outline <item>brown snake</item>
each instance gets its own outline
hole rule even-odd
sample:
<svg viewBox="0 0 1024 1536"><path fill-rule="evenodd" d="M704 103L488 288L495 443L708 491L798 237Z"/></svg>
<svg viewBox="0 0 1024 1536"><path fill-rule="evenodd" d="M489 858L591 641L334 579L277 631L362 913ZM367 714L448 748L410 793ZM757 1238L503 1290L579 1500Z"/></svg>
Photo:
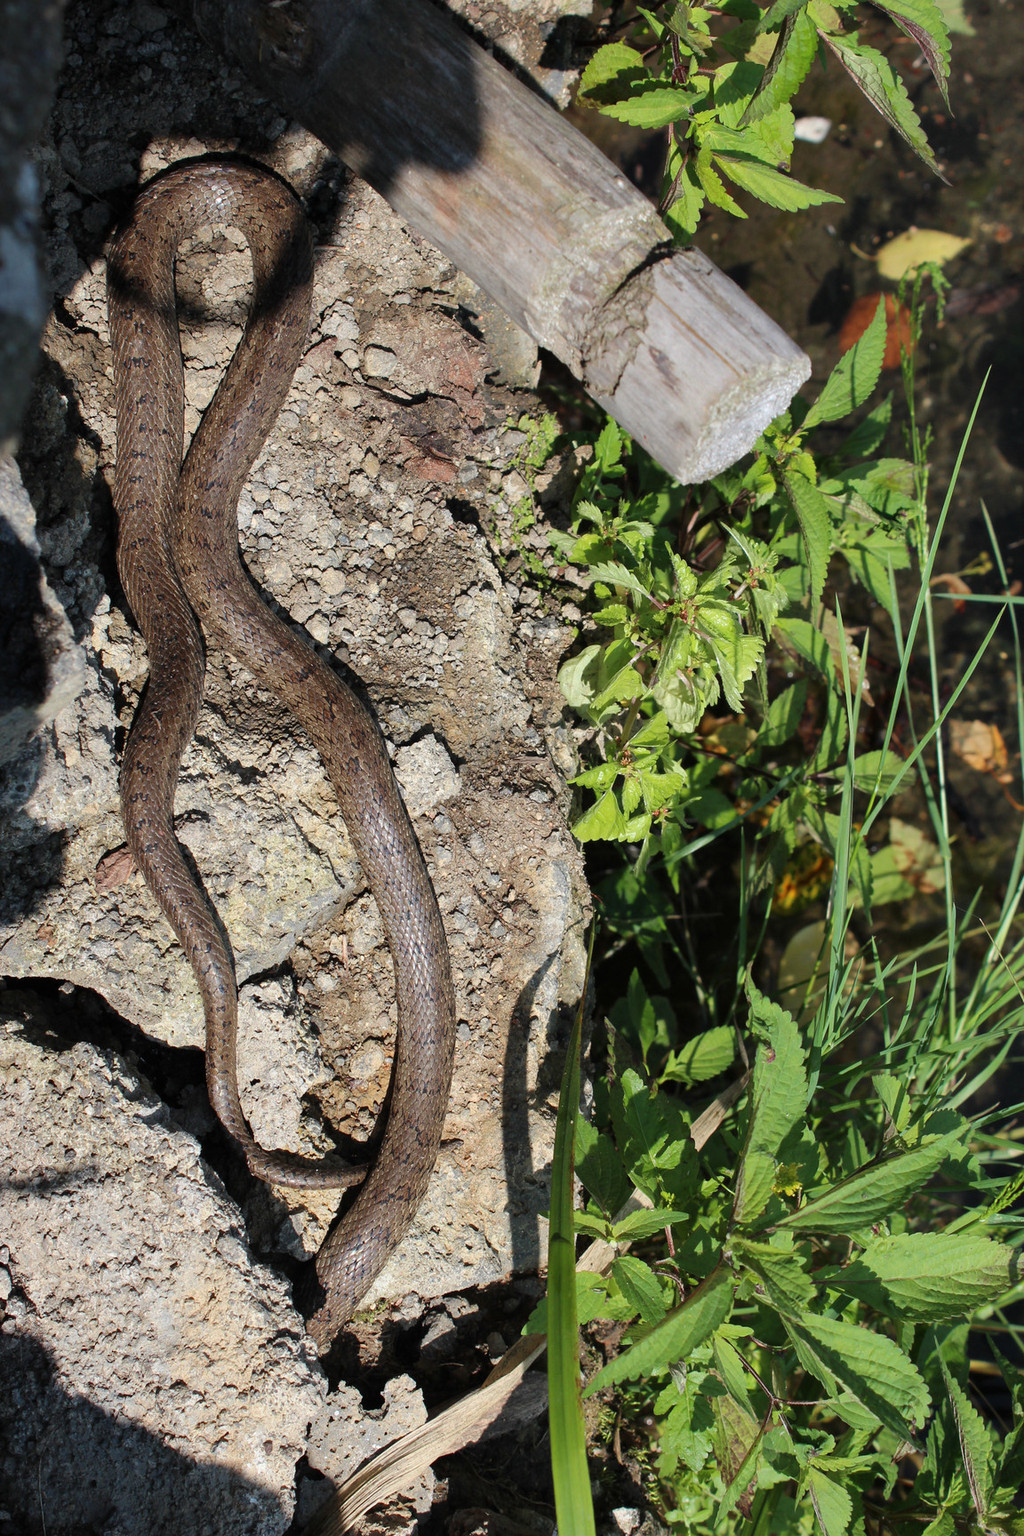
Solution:
<svg viewBox="0 0 1024 1536"><path fill-rule="evenodd" d="M294 194L271 172L241 163L201 161L176 166L147 185L109 253L108 289L117 417L115 503L119 521L118 564L125 592L149 649L149 682L127 743L121 773L121 799L129 848L189 958L201 991L206 1017L206 1071L210 1097L219 1118L243 1148L252 1172L271 1182L299 1187L341 1187L358 1182L363 1172L264 1149L254 1140L239 1103L236 1068L237 990L232 956L216 915L173 836L173 803L181 759L195 729L204 687L204 638L229 652L290 709L320 753L381 916L393 958L399 1019L388 1117L376 1160L350 1208L329 1233L315 1260L321 1293L308 1330L322 1349L354 1309L411 1223L436 1160L450 1089L456 1021L448 951L434 891L376 725L361 702L316 653L266 606L248 578L238 551L236 510L239 493L288 393L306 338L312 293L312 243L308 225ZM183 461L183 380L174 283L174 255L182 238L210 225L238 228L251 248L255 289L244 334Z"/></svg>

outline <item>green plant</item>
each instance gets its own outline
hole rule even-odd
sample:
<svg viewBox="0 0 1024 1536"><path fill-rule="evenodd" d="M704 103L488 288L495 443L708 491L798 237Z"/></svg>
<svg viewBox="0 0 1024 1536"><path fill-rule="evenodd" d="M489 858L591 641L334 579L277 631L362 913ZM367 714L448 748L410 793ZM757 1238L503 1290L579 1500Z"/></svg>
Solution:
<svg viewBox="0 0 1024 1536"><path fill-rule="evenodd" d="M619 1247L606 1276L578 1276L579 1319L611 1318L630 1323L624 1346L590 1380L587 1392L615 1389L634 1418L654 1418L656 1472L652 1490L667 1520L693 1534L749 1527L763 1533L919 1528L930 1536L1024 1531L1017 1498L1024 1473L1024 1375L1008 1356L1021 1355L1024 1331L1008 1309L1024 1295L1018 1249L1023 1221L1011 1208L1024 1190L1019 1132L962 1113L967 1101L1001 1068L1024 1021L1024 938L1013 938L1024 893L1024 828L1012 859L1013 876L990 929L949 900L946 925L933 941L887 960L870 932L850 950L855 921L847 875L864 835L849 812L857 789L847 780L819 965L788 1011L754 984L758 945L739 942L733 957L737 985L710 1025L683 1047L672 1045L671 1009L634 974L611 1039L611 1072L598 1086L595 1123L576 1126L576 1170L591 1199L576 1228ZM753 1062L737 1082L746 1095L732 1119L721 1096L718 1134L708 1137L678 1094L680 1084L692 1091L731 1067L738 1049ZM980 1411L972 1370L980 1342L1002 1377L1010 1405L1003 1433ZM908 766L929 790L940 826L947 811L945 776L919 747ZM906 709L914 708L908 678L915 623L903 640L899 688ZM847 688L848 743L856 738L858 695ZM940 840L947 892L954 886L949 840ZM648 1208L616 1215L637 1189ZM987 940L980 961L963 962L979 934ZM884 789L873 800L879 815L890 801ZM937 738L935 715L918 739Z"/></svg>
<svg viewBox="0 0 1024 1536"><path fill-rule="evenodd" d="M631 31L640 50L618 40L598 49L584 71L579 92L582 102L623 122L645 128L667 128L668 140L660 213L677 238L692 238L706 201L738 217L747 217L724 182L781 210L794 211L842 198L804 185L787 173L794 142L794 116L789 104L820 54L831 53L887 122L935 172L939 170L903 83L882 52L862 42L855 24L856 0L777 0L766 9L750 0L722 0L721 4L696 5L684 0L670 0L640 11ZM951 50L946 22L934 0L873 0L921 49L945 100Z"/></svg>
<svg viewBox="0 0 1024 1536"><path fill-rule="evenodd" d="M652 991L638 967L609 1013L609 1076L597 1084L594 1125L578 1124L576 1170L591 1199L576 1228L617 1248L606 1275L577 1278L578 1317L628 1323L624 1346L592 1378L587 1391L617 1391L627 1419L654 1421L652 1493L668 1521L695 1535L751 1528L762 1536L919 1528L929 1536L1024 1531L1016 1500L1024 1472L1024 1376L1014 1360L1024 1340L1011 1306L1024 1296L1019 1265L1020 1217L1011 1210L1024 1189L1019 1132L963 1110L1005 1063L1024 1023L1023 828L1012 856L1005 894L995 913L957 906L943 730L1008 609L1014 639L1020 728L1022 667L1013 598L1006 598L969 666L945 699L936 659L933 569L960 462L933 529L924 513L928 465L910 402L910 460L899 462L902 552L862 580L893 626L898 668L877 748L861 748L867 647L852 648L837 604L830 646L820 603L798 632L814 672L787 711L803 711L812 685L822 690L827 755L782 765L775 742L753 756L777 701L739 699L762 725L733 720L733 800L719 790L722 826L685 841L684 820L706 815L720 761L705 781L690 721L676 733L654 685L675 624L686 621L705 646L700 684L712 692L725 623L712 630L700 609L728 604L733 643L774 635L743 589L750 553L719 582L679 581L679 552L658 531L686 508L686 492L648 483L624 506L622 441L606 428L581 492L604 516L581 519L572 552L596 587L597 618L633 649L579 665L569 679L633 674L620 692L593 690L585 702L613 768L600 795L649 773L647 797L617 801L646 852L610 875L601 890L610 924L670 995L688 973L701 1024L686 1039L669 996ZM816 953L783 1006L758 986L759 951L771 910L757 838L739 845L739 915L716 981L705 974L686 899L703 851L727 829L750 825L770 795L775 805L759 830L768 847L785 827L808 827L829 850L829 895ZM890 956L865 921L872 905L913 890L890 845L871 847L911 784L931 824L930 885L941 913L937 938ZM764 548L790 541L769 574L782 584L799 567L796 595L810 576L810 543L788 492ZM738 1053L749 1066L734 1082L746 1095L733 1117L721 1095L718 1135L698 1135L692 1096L734 1066ZM980 1340L1010 1402L1002 1430L980 1411L974 1369ZM814 490L856 507L862 486L819 458ZM623 750L660 714L663 756L653 764ZM712 492L734 520L752 513L741 497L750 465ZM893 573L917 565L917 595L904 623ZM792 460L760 446L754 464L783 487ZM924 651L929 679L923 688L911 678L915 649ZM703 525L728 549L722 515ZM647 1208L620 1213L631 1190ZM787 423L789 455L804 451ZM660 807L649 802L677 774Z"/></svg>
<svg viewBox="0 0 1024 1536"><path fill-rule="evenodd" d="M847 762L844 670L858 683L866 659L851 633L821 603L831 562L839 555L850 575L891 618L896 614L895 573L922 559L926 468L920 440L912 460L878 454L891 417L891 396L869 412L833 451L813 456L808 443L816 429L833 425L866 402L880 375L887 331L881 301L873 323L836 367L813 405L799 400L766 431L747 460L701 487L685 493L608 422L576 489L570 533L551 533L552 543L592 592L590 622L611 636L587 644L560 669L564 697L594 728L598 760L573 781L595 796L572 825L577 837L643 844L637 876L656 849L670 864L748 818L765 822L770 833L765 874L778 876L801 838L811 837L832 857L836 827L833 804L850 774L857 787L883 786L902 771L901 759L890 751L864 751ZM851 870L862 900L870 907L873 877L891 873L892 855L858 853ZM768 675L769 647L804 674L773 693ZM809 754L796 735L809 707L817 708L820 730ZM721 704L734 716L707 730L707 714ZM918 330L922 308L918 282L911 315ZM892 881L878 889L889 900L901 892ZM685 832L703 826L703 839Z"/></svg>

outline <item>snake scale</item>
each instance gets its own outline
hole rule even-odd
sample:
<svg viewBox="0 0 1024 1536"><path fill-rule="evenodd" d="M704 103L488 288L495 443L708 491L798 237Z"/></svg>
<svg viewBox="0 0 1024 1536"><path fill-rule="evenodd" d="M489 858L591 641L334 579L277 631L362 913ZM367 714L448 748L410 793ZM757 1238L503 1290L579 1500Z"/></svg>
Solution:
<svg viewBox="0 0 1024 1536"><path fill-rule="evenodd" d="M344 1187L357 1182L366 1172L265 1149L254 1140L239 1102L236 1067L237 989L232 956L219 921L173 835L173 805L181 758L193 735L203 695L205 642L225 649L289 709L317 748L332 782L349 835L379 909L394 964L398 1019L389 1112L374 1166L316 1256L317 1293L308 1331L322 1350L353 1311L408 1228L434 1167L449 1097L455 1034L454 1001L447 944L433 888L377 727L362 703L310 646L274 614L256 593L239 556L236 506L243 483L284 402L304 346L311 307L313 255L309 227L294 193L269 170L239 162L199 161L175 166L146 185L109 253L108 289L117 422L114 500L119 522L118 563L124 589L149 651L149 682L126 744L121 773L121 799L129 849L188 956L201 992L206 1017L206 1075L212 1105L260 1178L295 1187ZM243 336L183 460L183 378L173 267L180 240L210 225L241 230L251 250L255 288Z"/></svg>

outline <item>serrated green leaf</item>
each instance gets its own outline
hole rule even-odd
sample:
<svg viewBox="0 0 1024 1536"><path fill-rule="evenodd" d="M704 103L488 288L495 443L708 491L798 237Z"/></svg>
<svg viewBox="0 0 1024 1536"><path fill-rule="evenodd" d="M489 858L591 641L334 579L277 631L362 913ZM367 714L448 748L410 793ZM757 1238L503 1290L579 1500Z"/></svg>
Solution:
<svg viewBox="0 0 1024 1536"><path fill-rule="evenodd" d="M764 654L764 642L760 635L748 635L740 631L738 617L730 634L708 634L704 636L712 651L719 670L722 688L730 708L739 713L744 709L742 689L745 684L754 674Z"/></svg>
<svg viewBox="0 0 1024 1536"><path fill-rule="evenodd" d="M618 1143L634 1183L656 1203L676 1202L683 1206L689 1203L697 1175L697 1157L687 1121L678 1103L665 1094L653 1094L634 1069L627 1069L621 1075L618 1101L613 1099L612 1109Z"/></svg>
<svg viewBox="0 0 1024 1536"><path fill-rule="evenodd" d="M693 674L686 669L666 675L661 672L652 687L652 695L664 711L672 727L681 734L695 729L706 710L712 707L718 696L719 690L717 680L701 678L699 685Z"/></svg>
<svg viewBox="0 0 1024 1536"><path fill-rule="evenodd" d="M747 123L757 120L792 98L810 70L818 49L817 29L805 10L801 9L785 18L771 58L741 121Z"/></svg>
<svg viewBox="0 0 1024 1536"><path fill-rule="evenodd" d="M618 1320L627 1321L630 1315L627 1303L610 1304L605 1277L585 1271L577 1271L575 1281L577 1313L577 1321L579 1325L602 1318L606 1319L617 1310L620 1314ZM544 1333L548 1332L548 1297L544 1296L527 1319L526 1326L529 1332Z"/></svg>
<svg viewBox="0 0 1024 1536"><path fill-rule="evenodd" d="M732 1218L733 1226L742 1227L756 1221L766 1207L773 1192L776 1174L776 1159L769 1153L756 1149L744 1153L736 1178Z"/></svg>
<svg viewBox="0 0 1024 1536"><path fill-rule="evenodd" d="M850 462L866 458L876 451L884 440L890 424L892 412L892 395L890 394L878 405L873 408L850 434L842 445L841 451L844 458Z"/></svg>
<svg viewBox="0 0 1024 1536"><path fill-rule="evenodd" d="M786 1136L806 1111L808 1086L799 1028L791 1014L763 996L747 977L745 987L753 1018L766 1029L768 1038L759 1044L755 1060L751 1097L751 1113L744 1153L761 1152L774 1157Z"/></svg>
<svg viewBox="0 0 1024 1536"><path fill-rule="evenodd" d="M811 607L815 608L820 601L825 582L831 549L832 528L827 501L815 485L797 471L786 471L783 476L785 487L799 524L808 563Z"/></svg>
<svg viewBox="0 0 1024 1536"><path fill-rule="evenodd" d="M633 1255L620 1255L614 1259L611 1268L612 1276L624 1296L645 1324L656 1324L661 1322L667 1310L659 1281L649 1266Z"/></svg>
<svg viewBox="0 0 1024 1536"><path fill-rule="evenodd" d="M892 17L905 33L917 43L925 57L938 85L947 109L949 108L948 81L951 49L947 24L938 6L931 0L872 0L872 3Z"/></svg>
<svg viewBox="0 0 1024 1536"><path fill-rule="evenodd" d="M650 1236L657 1232L663 1232L667 1227L688 1220L686 1214L680 1211L659 1209L653 1210L639 1209L630 1212L614 1225L615 1241L623 1242L640 1240Z"/></svg>
<svg viewBox="0 0 1024 1536"><path fill-rule="evenodd" d="M822 1536L844 1536L850 1525L853 1515L853 1501L845 1488L827 1476L818 1468L812 1464L808 1470L806 1478L806 1490L811 1501Z"/></svg>
<svg viewBox="0 0 1024 1536"><path fill-rule="evenodd" d="M580 841L619 839L624 833L628 821L613 790L608 790L572 824L573 835Z"/></svg>
<svg viewBox="0 0 1024 1536"><path fill-rule="evenodd" d="M838 1235L858 1233L902 1207L913 1193L920 1189L956 1150L961 1138L961 1131L952 1131L932 1142L908 1152L896 1154L825 1189L809 1191L806 1205L777 1222L779 1227L795 1231Z"/></svg>
<svg viewBox="0 0 1024 1536"><path fill-rule="evenodd" d="M874 107L937 175L941 174L916 113L910 101L903 83L882 54L869 46L820 30L820 35Z"/></svg>
<svg viewBox="0 0 1024 1536"><path fill-rule="evenodd" d="M886 793L896 777L904 771L905 763L895 752L871 751L855 757L853 768L854 783L857 789L869 793L877 788Z"/></svg>
<svg viewBox="0 0 1024 1536"><path fill-rule="evenodd" d="M865 544L858 548L856 544L842 548L842 553L852 573L861 583L874 600L884 609L891 619L895 618L897 602L893 595L894 588L890 573L909 567L909 554L905 547L889 539L883 547Z"/></svg>
<svg viewBox="0 0 1024 1536"><path fill-rule="evenodd" d="M589 645L561 666L558 673L559 685L568 704L577 709L585 707L594 696L597 660L602 650L600 644Z"/></svg>
<svg viewBox="0 0 1024 1536"><path fill-rule="evenodd" d="M847 484L861 495L870 507L884 518L895 519L901 513L916 507L918 502L914 468L909 461L898 458L886 458L864 466L848 477Z"/></svg>
<svg viewBox="0 0 1024 1536"><path fill-rule="evenodd" d="M608 627L614 627L626 622L628 615L628 610L623 603L613 603L594 611L593 618L595 622Z"/></svg>
<svg viewBox="0 0 1024 1536"><path fill-rule="evenodd" d="M623 89L650 79L641 54L625 44L616 42L605 45L598 49L585 68L580 80L579 95L585 97L615 82Z"/></svg>
<svg viewBox="0 0 1024 1536"><path fill-rule="evenodd" d="M834 665L827 639L817 627L802 619L780 619L776 626L776 632L789 642L799 655L830 681L834 675Z"/></svg>
<svg viewBox="0 0 1024 1536"><path fill-rule="evenodd" d="M723 1025L701 1032L678 1050L671 1052L667 1062L660 1075L661 1081L675 1081L691 1084L706 1081L727 1070L735 1058L736 1044L735 1031L729 1026ZM735 814L730 804L730 813Z"/></svg>
<svg viewBox="0 0 1024 1536"><path fill-rule="evenodd" d="M584 1187L608 1216L621 1207L632 1186L623 1163L611 1137L600 1132L581 1116L577 1121L575 1135L575 1170Z"/></svg>
<svg viewBox="0 0 1024 1536"><path fill-rule="evenodd" d="M800 724L806 704L808 685L806 679L800 678L781 692L770 704L758 733L757 744L769 747L781 745L791 738Z"/></svg>
<svg viewBox="0 0 1024 1536"><path fill-rule="evenodd" d="M731 196L713 167L710 150L701 148L692 163L696 176L706 197L713 205L721 208L736 217L745 219L747 215Z"/></svg>
<svg viewBox="0 0 1024 1536"><path fill-rule="evenodd" d="M713 1335L712 1348L715 1365L730 1396L746 1412L751 1412L750 1390L753 1381L747 1374L738 1351L727 1334L731 1332L739 1333L731 1325L725 1324Z"/></svg>
<svg viewBox="0 0 1024 1536"><path fill-rule="evenodd" d="M665 1370L692 1353L725 1320L732 1306L733 1288L728 1271L719 1265L691 1294L683 1304L669 1313L663 1321L601 1369L586 1387L584 1395L589 1396L605 1387L624 1380L646 1379L655 1371Z"/></svg>
<svg viewBox="0 0 1024 1536"><path fill-rule="evenodd" d="M692 94L683 88L660 85L653 81L648 85L635 87L627 99L601 104L600 109L603 114L634 127L651 130L667 126L687 115L692 105Z"/></svg>
<svg viewBox="0 0 1024 1536"><path fill-rule="evenodd" d="M620 562L600 561L580 568L582 575L589 582L600 581L605 582L612 586L624 588L645 599L649 597L649 589Z"/></svg>
<svg viewBox="0 0 1024 1536"><path fill-rule="evenodd" d="M803 424L804 431L821 422L837 420L847 415L865 401L876 387L884 359L887 335L887 326L884 296L880 296L874 317L862 336L839 360L816 401L811 405Z"/></svg>
<svg viewBox="0 0 1024 1536"><path fill-rule="evenodd" d="M784 1325L803 1367L814 1375L830 1393L837 1383L879 1422L911 1442L927 1417L931 1399L925 1381L908 1357L886 1336L844 1321L805 1313L797 1317L783 1316Z"/></svg>
<svg viewBox="0 0 1024 1536"><path fill-rule="evenodd" d="M914 1233L883 1237L870 1244L851 1265L832 1273L829 1284L886 1314L913 1322L936 1322L971 1314L976 1308L995 1300L1014 1283L1015 1256L1012 1248L987 1238L945 1233Z"/></svg>
<svg viewBox="0 0 1024 1536"><path fill-rule="evenodd" d="M713 1443L714 1416L711 1405L699 1389L704 1377L704 1372L692 1370L686 1372L673 1370L673 1380L655 1400L655 1414L659 1417L660 1440L659 1465L664 1475L672 1476L679 1460L692 1472L700 1472L711 1454Z"/></svg>
<svg viewBox="0 0 1024 1536"><path fill-rule="evenodd" d="M944 1360L940 1359L944 1384L951 1405L969 1490L981 1525L985 1524L988 1502L992 1489L992 1441L984 1422L963 1390L950 1374Z"/></svg>
<svg viewBox="0 0 1024 1536"><path fill-rule="evenodd" d="M594 445L594 465L603 473L608 473L619 465L624 444L623 433L613 418L608 417Z"/></svg>
<svg viewBox="0 0 1024 1536"><path fill-rule="evenodd" d="M795 211L829 203L843 203L842 197L808 186L754 157L730 154L715 156L716 164L729 179L770 206L783 211Z"/></svg>
<svg viewBox="0 0 1024 1536"><path fill-rule="evenodd" d="M731 1243L734 1256L757 1275L773 1305L784 1311L799 1313L807 1309L814 1295L814 1287L804 1267L804 1262L800 1254L795 1250L784 1251L765 1243L756 1242L742 1237L735 1237Z"/></svg>
<svg viewBox="0 0 1024 1536"><path fill-rule="evenodd" d="M762 34L776 30L786 18L806 8L807 0L775 0L774 4L761 16L758 27L758 32Z"/></svg>

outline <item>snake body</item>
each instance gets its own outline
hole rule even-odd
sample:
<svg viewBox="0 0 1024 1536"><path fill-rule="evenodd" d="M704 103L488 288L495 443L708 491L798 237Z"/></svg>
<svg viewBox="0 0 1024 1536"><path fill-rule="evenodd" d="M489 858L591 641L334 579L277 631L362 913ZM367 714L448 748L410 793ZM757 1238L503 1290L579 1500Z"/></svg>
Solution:
<svg viewBox="0 0 1024 1536"><path fill-rule="evenodd" d="M230 653L291 711L316 746L332 782L349 835L379 909L394 963L398 1024L388 1117L374 1166L316 1257L318 1292L308 1331L322 1349L352 1312L409 1226L436 1160L449 1095L454 1045L454 1002L447 945L434 891L376 725L356 695L258 596L240 560L237 537L237 497L289 390L306 339L312 291L312 246L308 225L293 192L268 170L240 163L201 161L177 166L146 185L112 247L107 268L117 422L114 500L119 521L118 563L124 590L149 649L149 682L129 736L121 769L121 796L128 846L190 960L205 1006L207 1087L218 1117L243 1148L254 1175L294 1187L341 1187L356 1183L365 1172L265 1149L254 1140L239 1102L236 1067L237 989L232 956L217 916L185 860L173 830L173 805L181 758L194 732L204 687L204 638ZM176 314L174 258L180 240L209 225L239 228L253 255L254 293L244 334L183 461L183 374Z"/></svg>

